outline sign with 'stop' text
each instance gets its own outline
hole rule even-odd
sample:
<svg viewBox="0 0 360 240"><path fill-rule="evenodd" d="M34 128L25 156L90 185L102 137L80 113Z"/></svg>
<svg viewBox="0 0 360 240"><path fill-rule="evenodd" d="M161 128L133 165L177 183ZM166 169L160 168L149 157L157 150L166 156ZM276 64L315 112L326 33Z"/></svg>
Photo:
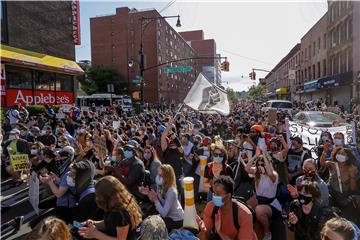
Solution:
<svg viewBox="0 0 360 240"><path fill-rule="evenodd" d="M6 93L6 106L10 107L14 105L14 103L20 103L27 106L32 105L43 105L47 104L49 105L74 104L74 96L72 92L62 92L46 91L36 90L33 95L32 90L14 89L7 89Z"/></svg>
<svg viewBox="0 0 360 240"><path fill-rule="evenodd" d="M15 155L10 155L10 161L12 166L14 170L15 171L19 171L30 170L30 164L29 159L27 154L17 154Z"/></svg>

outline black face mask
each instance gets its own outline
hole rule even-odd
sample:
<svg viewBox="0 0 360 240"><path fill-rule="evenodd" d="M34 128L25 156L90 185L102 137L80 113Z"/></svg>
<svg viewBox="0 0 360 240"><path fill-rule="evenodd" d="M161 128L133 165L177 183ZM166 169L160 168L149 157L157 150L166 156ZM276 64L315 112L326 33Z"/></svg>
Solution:
<svg viewBox="0 0 360 240"><path fill-rule="evenodd" d="M312 200L312 197L305 196L301 194L299 194L298 199L300 203L300 204L305 205L309 204Z"/></svg>

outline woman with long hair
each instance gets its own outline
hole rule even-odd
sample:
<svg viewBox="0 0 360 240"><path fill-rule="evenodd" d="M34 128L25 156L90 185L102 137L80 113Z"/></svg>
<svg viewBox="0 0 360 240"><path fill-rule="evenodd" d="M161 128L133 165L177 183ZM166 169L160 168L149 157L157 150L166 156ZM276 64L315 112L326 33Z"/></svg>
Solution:
<svg viewBox="0 0 360 240"><path fill-rule="evenodd" d="M178 199L178 194L176 186L176 180L174 171L172 167L167 164L162 164L158 169L158 173L156 177L157 189L157 193L152 189L140 187L139 191L145 195L147 195L154 204L156 209L164 220L165 223L169 232L173 229L178 229L182 227L183 223L184 212Z"/></svg>
<svg viewBox="0 0 360 240"><path fill-rule="evenodd" d="M263 240L267 240L271 239L270 222L271 219L276 217L281 214L281 206L276 196L277 190L277 186L279 182L279 177L268 158L261 155L256 157L249 160L245 168L245 171L250 174L255 175L255 184L256 196L258 204L255 208L256 217L262 226L263 228L264 236ZM255 160L256 166L252 166Z"/></svg>
<svg viewBox="0 0 360 240"><path fill-rule="evenodd" d="M155 181L157 174L159 166L160 168L161 163L158 157L155 149L151 146L146 146L144 149L143 160L146 170L149 170L150 172L150 186L152 189L156 189L156 181Z"/></svg>
<svg viewBox="0 0 360 240"><path fill-rule="evenodd" d="M39 223L38 223L35 227L28 235L26 239L29 240L37 240L41 239L54 240L62 239L60 240L72 240L72 238L69 227L68 227L64 221L55 217L51 216L44 219Z"/></svg>
<svg viewBox="0 0 360 240"><path fill-rule="evenodd" d="M213 179L220 176L221 175L225 175L229 176L233 179L233 172L231 168L227 163L228 158L226 149L225 149L223 145L215 145L215 147L211 155L212 159L212 162L208 163L206 167L205 166L204 177L204 186L209 188L207 199L208 202L212 200L213 190L212 192L212 187Z"/></svg>
<svg viewBox="0 0 360 240"><path fill-rule="evenodd" d="M110 239L129 240L136 239L136 227L142 222L142 216L134 196L129 193L124 185L119 180L112 176L107 176L102 178L96 183L95 188L96 202L99 208L104 209L104 220L98 221L88 220L84 223L85 227L79 229L79 235L87 239Z"/></svg>

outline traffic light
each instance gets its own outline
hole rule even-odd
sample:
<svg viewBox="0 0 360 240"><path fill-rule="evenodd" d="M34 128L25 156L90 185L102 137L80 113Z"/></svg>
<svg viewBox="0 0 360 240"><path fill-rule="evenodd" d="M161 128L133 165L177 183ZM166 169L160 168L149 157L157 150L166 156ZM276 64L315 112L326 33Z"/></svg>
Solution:
<svg viewBox="0 0 360 240"><path fill-rule="evenodd" d="M249 73L249 78L252 80L256 80L256 73L253 69L253 71Z"/></svg>
<svg viewBox="0 0 360 240"><path fill-rule="evenodd" d="M229 62L225 60L225 61L221 63L221 71L227 71L228 73L229 69Z"/></svg>

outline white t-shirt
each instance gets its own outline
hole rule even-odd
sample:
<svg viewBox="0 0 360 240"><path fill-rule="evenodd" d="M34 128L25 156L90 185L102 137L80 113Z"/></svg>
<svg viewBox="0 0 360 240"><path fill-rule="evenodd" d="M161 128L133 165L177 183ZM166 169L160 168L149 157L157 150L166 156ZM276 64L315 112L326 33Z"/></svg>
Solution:
<svg viewBox="0 0 360 240"><path fill-rule="evenodd" d="M11 125L15 124L19 121L20 117L19 111L15 109L11 109L13 110L10 110L8 116L9 114L9 120Z"/></svg>
<svg viewBox="0 0 360 240"><path fill-rule="evenodd" d="M268 198L274 198L276 195L277 191L277 187L279 179L278 174L276 173L274 173L276 177L276 178L275 182L272 182L269 176L261 173L260 178L258 185L255 185L256 191L256 195L258 196L262 196ZM280 212L281 210L281 206L278 200L276 198L270 205L279 210Z"/></svg>

